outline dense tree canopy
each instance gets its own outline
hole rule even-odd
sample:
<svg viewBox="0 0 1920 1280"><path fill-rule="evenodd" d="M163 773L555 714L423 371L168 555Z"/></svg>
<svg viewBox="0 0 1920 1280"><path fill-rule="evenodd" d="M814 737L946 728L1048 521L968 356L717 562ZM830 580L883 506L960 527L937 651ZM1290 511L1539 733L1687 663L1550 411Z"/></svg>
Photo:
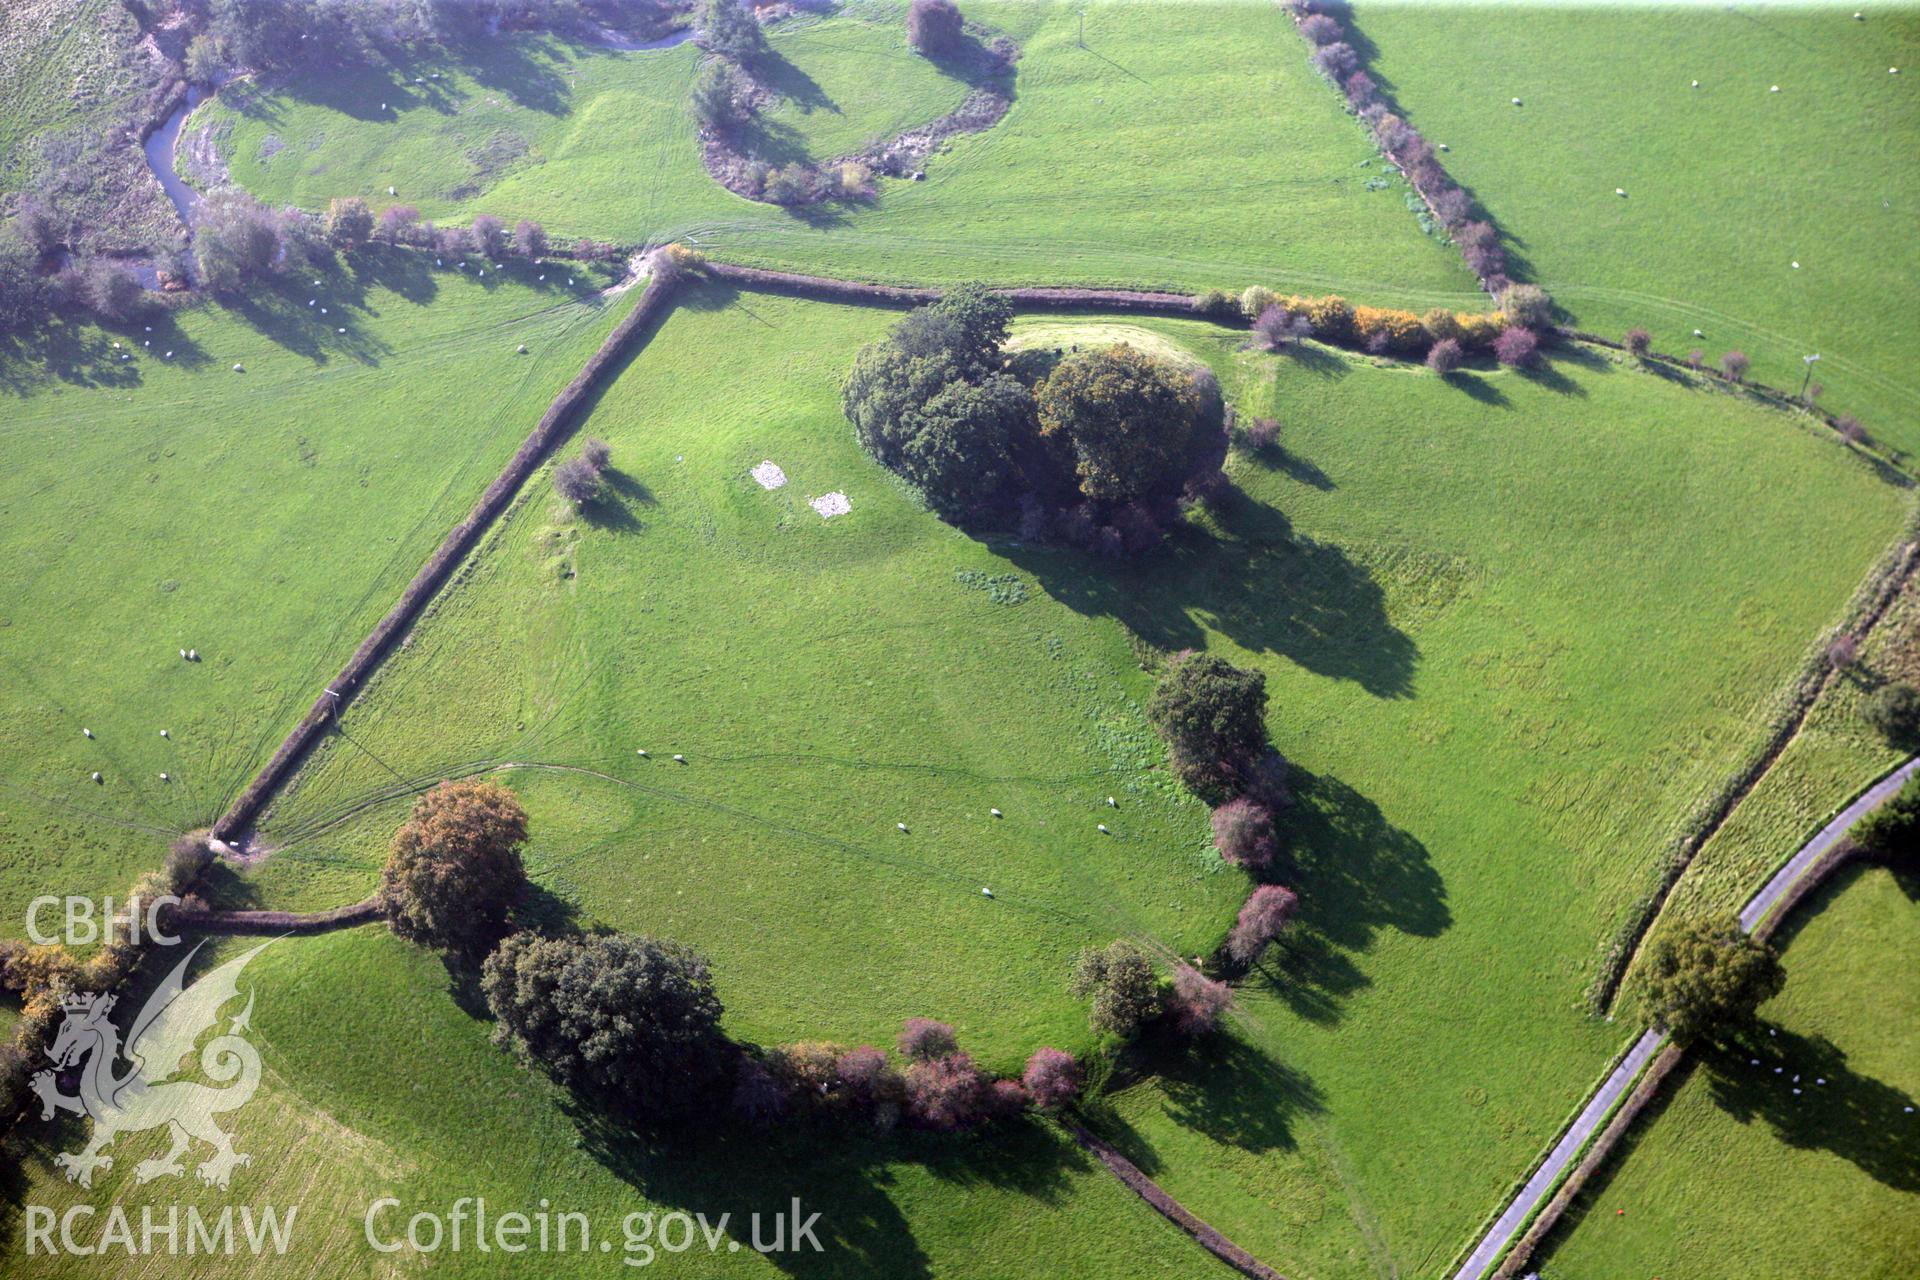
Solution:
<svg viewBox="0 0 1920 1280"><path fill-rule="evenodd" d="M1089 1021L1095 1031L1130 1040L1162 1011L1159 983L1147 954L1132 942L1121 939L1099 949L1085 948L1075 956L1068 989L1075 999L1092 1000Z"/></svg>
<svg viewBox="0 0 1920 1280"><path fill-rule="evenodd" d="M396 934L435 947L478 954L504 934L510 910L523 899L528 884L520 852L528 833L526 814L511 792L495 783L469 780L441 783L418 800L410 820L396 833L382 879L381 900Z"/></svg>
<svg viewBox="0 0 1920 1280"><path fill-rule="evenodd" d="M1217 400L1210 406L1201 382L1181 370L1123 343L1107 349L1069 355L1035 392L1041 436L1059 440L1070 449L1080 492L1097 503L1121 504L1178 493L1188 479L1224 453L1224 437Z"/></svg>
<svg viewBox="0 0 1920 1280"><path fill-rule="evenodd" d="M1177 498L1207 475L1225 484L1218 467L1227 450L1223 406L1211 375L1190 373L1125 346L1068 357L1047 372L1048 360L1009 362L1003 349L1013 316L1006 300L978 284L953 289L936 302L908 314L884 340L861 350L843 387L843 405L863 447L876 459L909 480L944 518L972 524L1019 515L1022 536L1042 540L1050 536L1089 549L1140 551L1151 545L1178 511ZM1036 392L1028 379L1044 378Z"/></svg>
<svg viewBox="0 0 1920 1280"><path fill-rule="evenodd" d="M1749 1019L1760 1004L1779 992L1785 977L1774 949L1751 938L1735 918L1728 916L1695 920L1661 937L1653 946L1644 998L1650 1017L1683 1044L1714 1035Z"/></svg>
<svg viewBox="0 0 1920 1280"><path fill-rule="evenodd" d="M722 1009L705 959L683 946L625 934L546 939L523 931L510 937L485 961L481 986L489 1008L499 1024L495 1034L543 1066L561 1083L610 1109L660 1123L678 1119L723 1085L735 1052L718 1030Z"/></svg>
<svg viewBox="0 0 1920 1280"><path fill-rule="evenodd" d="M1174 658L1162 672L1147 707L1148 720L1168 745L1171 765L1181 780L1198 793L1210 797L1224 790L1234 779L1245 775L1266 747L1264 674L1239 668L1212 654L1190 653Z"/></svg>

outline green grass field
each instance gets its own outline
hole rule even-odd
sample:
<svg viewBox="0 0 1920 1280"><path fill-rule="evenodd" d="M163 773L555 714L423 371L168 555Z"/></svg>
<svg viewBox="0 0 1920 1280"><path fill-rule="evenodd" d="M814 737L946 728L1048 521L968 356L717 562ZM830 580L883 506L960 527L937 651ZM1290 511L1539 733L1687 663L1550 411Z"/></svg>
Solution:
<svg viewBox="0 0 1920 1280"><path fill-rule="evenodd" d="M169 833L208 823L252 776L451 526L458 521L631 299L603 303L582 279L576 292L429 272L415 254L366 257L360 269L261 293L235 312L210 306L118 331L55 325L0 357L0 590L0 936L21 937L27 899L45 893L117 894L160 860Z"/></svg>
<svg viewBox="0 0 1920 1280"><path fill-rule="evenodd" d="M1537 1262L1543 1280L1610 1280L1622 1276L1738 1275L1763 1280L1834 1274L1890 1280L1909 1275L1920 1248L1920 1023L1920 887L1881 868L1853 867L1819 892L1780 936L1788 978L1784 992L1760 1011L1769 1032L1735 1049L1709 1052L1668 1081L1669 1097L1649 1113Z"/></svg>
<svg viewBox="0 0 1920 1280"><path fill-rule="evenodd" d="M1305 891L1304 928L1242 995L1239 1064L1120 1101L1117 1137L1222 1230L1272 1244L1269 1261L1310 1276L1438 1268L1551 1134L1623 1038L1580 1014L1579 995L1667 828L1756 738L1770 697L1904 519L1908 498L1834 443L1788 417L1583 353L1533 378L1478 370L1453 382L1316 348L1284 361L1237 352L1238 337L1196 322L1128 322L1213 364L1243 412L1279 415L1284 450L1232 464L1246 500L1134 566L961 537L921 512L858 452L837 409L837 384L856 346L889 315L709 290L674 315L584 428L612 442L619 500L576 523L540 485L490 541L478 564L369 689L266 828L286 847L229 889L230 900L315 908L366 894L410 787L445 772L498 768L535 815L535 879L583 918L679 937L711 953L735 1031L758 1038L876 1038L912 1012L947 1017L998 1066L1042 1041L1085 1047L1080 1015L1058 985L1066 952L1085 939L1138 931L1185 953L1210 942L1235 898L1234 875L1208 875L1201 814L1164 791L1137 709L1146 684L1127 636L1164 650L1203 645L1268 672L1275 740L1300 769L1286 875ZM854 513L823 524L802 499L835 488L850 494ZM789 488L762 492L745 473L764 457L787 468ZM1039 338L1096 340L1095 322L1041 320ZM1112 791L1117 841L1090 835Z"/></svg>
<svg viewBox="0 0 1920 1280"><path fill-rule="evenodd" d="M1920 54L1920 15L1913 8L1837 6L1540 7L1521 14L1469 6L1360 4L1353 13L1358 30L1377 48L1373 67L1417 127L1449 148L1448 172L1477 196L1513 241L1514 257L1584 327L1613 335L1643 325L1666 352L1746 350L1758 379L1797 391L1806 354L1818 353L1828 408L1860 415L1870 433L1901 450L1920 451L1920 323L1909 300L1920 287L1920 170L1899 160L1899 143L1920 126L1913 80ZM1617 55L1631 49L1633 74L1622 75Z"/></svg>
<svg viewBox="0 0 1920 1280"><path fill-rule="evenodd" d="M1359 298L1476 307L1474 283L1449 247L1422 234L1407 206L1404 184L1383 180L1370 142L1311 69L1287 16L1266 0L1194 5L1088 5L1085 48L1078 46L1076 7L1062 3L974 4L967 14L1008 33L1022 45L1012 111L988 133L960 137L928 163L926 182L888 182L872 206L794 214L731 196L705 173L685 99L699 56L694 46L627 54L545 40L491 42L482 50L355 75L325 71L267 91L231 87L189 125L214 129L234 179L266 199L319 207L338 194L415 203L426 217L462 221L477 213L541 219L552 234L640 241L688 238L733 261L876 279L1101 282L1239 288L1258 282L1306 291L1346 290ZM836 18L776 25L770 38L795 97L772 116L773 142L828 155L903 124L931 120L956 105L966 86L936 73L906 49L898 4L855 3Z"/></svg>

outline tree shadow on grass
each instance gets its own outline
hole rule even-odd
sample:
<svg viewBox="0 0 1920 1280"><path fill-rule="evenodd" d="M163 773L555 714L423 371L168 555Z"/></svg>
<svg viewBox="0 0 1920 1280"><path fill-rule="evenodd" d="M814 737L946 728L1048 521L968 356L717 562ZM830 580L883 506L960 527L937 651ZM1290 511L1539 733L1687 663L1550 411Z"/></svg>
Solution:
<svg viewBox="0 0 1920 1280"><path fill-rule="evenodd" d="M1445 383L1481 403L1500 408L1509 408L1512 402L1497 385L1479 374L1463 370L1457 370L1443 377Z"/></svg>
<svg viewBox="0 0 1920 1280"><path fill-rule="evenodd" d="M1376 805L1343 782L1294 766L1291 777L1296 799L1280 818L1287 843L1274 879L1298 889L1301 903L1295 923L1254 969L1274 995L1302 1017L1322 1025L1337 1024L1344 999L1371 982L1352 957L1369 949L1380 929L1392 929L1415 937L1434 938L1452 925L1445 886L1422 841L1387 822Z"/></svg>
<svg viewBox="0 0 1920 1280"><path fill-rule="evenodd" d="M810 75L776 50L768 49L752 58L752 67L756 76L768 89L806 116L820 110L835 115L844 115L841 108Z"/></svg>
<svg viewBox="0 0 1920 1280"><path fill-rule="evenodd" d="M1320 1090L1304 1075L1250 1045L1229 1031L1190 1044L1166 1042L1142 1055L1140 1068L1154 1079L1145 1086L1163 1098L1161 1113L1175 1124L1219 1144L1255 1155L1277 1150L1292 1151L1299 1145L1292 1126L1299 1117L1320 1115L1326 1107ZM1155 1144L1105 1099L1091 1098L1081 1105L1091 1126L1150 1178L1167 1167Z"/></svg>
<svg viewBox="0 0 1920 1280"><path fill-rule="evenodd" d="M109 327L55 316L43 319L31 329L0 335L0 393L23 396L53 381L81 388L131 390L144 384L144 365L158 361L197 369L210 361L206 353L182 331L170 312L156 310L151 314ZM145 332L149 323L155 332Z"/></svg>
<svg viewBox="0 0 1920 1280"><path fill-rule="evenodd" d="M818 1212L812 1233L821 1246L768 1254L766 1259L794 1277L907 1280L933 1275L933 1265L890 1192L895 1164L917 1164L943 1182L1013 1191L1048 1205L1064 1203L1074 1175L1092 1171L1091 1160L1033 1119L969 1135L946 1136L900 1131L879 1137L846 1127L746 1129L724 1122L686 1138L662 1139L641 1136L591 1107L571 1099L564 1106L580 1130L583 1149L616 1176L668 1212L705 1213L710 1224L729 1214L723 1233L743 1251L753 1248L753 1218L759 1216L762 1243L772 1243L776 1218L786 1218L790 1233L796 1198L802 1222Z"/></svg>
<svg viewBox="0 0 1920 1280"><path fill-rule="evenodd" d="M1006 547L1006 556L1035 577L1052 597L1081 614L1114 617L1147 643L1166 651L1205 647L1209 628L1254 653L1285 658L1317 674L1355 682L1379 698L1411 697L1419 650L1411 638L1388 621L1384 593L1367 570L1338 547L1296 535L1280 511L1242 496L1222 517L1220 537L1191 524L1178 526L1162 546L1132 561L1103 560L1067 550L1021 546Z"/></svg>
<svg viewBox="0 0 1920 1280"><path fill-rule="evenodd" d="M1824 1037L1807 1037L1783 1027L1761 1024L1727 1045L1707 1049L1702 1060L1713 1102L1742 1125L1762 1118L1781 1141L1795 1148L1826 1151L1843 1158L1880 1183L1906 1193L1920 1192L1920 1126L1913 1123L1914 1098L1903 1090L1849 1069L1844 1051Z"/></svg>

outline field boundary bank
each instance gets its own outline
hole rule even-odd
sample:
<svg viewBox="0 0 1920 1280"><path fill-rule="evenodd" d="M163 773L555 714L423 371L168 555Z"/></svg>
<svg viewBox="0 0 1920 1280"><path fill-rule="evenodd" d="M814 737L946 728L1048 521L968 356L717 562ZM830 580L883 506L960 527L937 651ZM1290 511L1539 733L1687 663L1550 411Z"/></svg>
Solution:
<svg viewBox="0 0 1920 1280"><path fill-rule="evenodd" d="M1893 458L1865 448L1842 432L1839 426L1840 415L1816 407L1801 397L1763 382L1747 379L1735 382L1722 377L1726 386L1740 390L1770 406L1784 411L1804 413L1828 428L1857 448L1869 460L1889 470L1903 487L1914 487L1915 477ZM1623 352L1628 351L1625 342L1571 326L1554 326L1553 333L1560 338ZM1689 360L1667 353L1650 350L1634 357L1642 361L1662 364L1676 371L1708 377L1715 376L1703 368L1696 368Z"/></svg>
<svg viewBox="0 0 1920 1280"><path fill-rule="evenodd" d="M1288 1280L1282 1274L1259 1260L1188 1210L1118 1151L1075 1122L1063 1118L1061 1122L1075 1142L1093 1154L1128 1188L1197 1243L1236 1271L1255 1280Z"/></svg>
<svg viewBox="0 0 1920 1280"><path fill-rule="evenodd" d="M1685 1055L1685 1046L1669 1045L1660 1051L1619 1104L1603 1130L1587 1144L1579 1163L1554 1189L1552 1195L1518 1225L1474 1270L1474 1261L1492 1236L1488 1232L1452 1280L1515 1280L1596 1172L1606 1164L1616 1147ZM1807 840L1764 880L1742 909L1743 917L1758 904L1762 909L1750 931L1757 940L1767 942L1801 904L1837 870L1859 854L1843 830L1836 836L1831 829L1843 820L1846 827L1885 801L1900 781L1920 770L1920 757L1915 757L1876 779L1839 810L1837 816ZM1814 860L1782 887L1777 884L1803 851L1817 849Z"/></svg>
<svg viewBox="0 0 1920 1280"><path fill-rule="evenodd" d="M664 312L679 280L671 271L655 270L639 301L552 402L536 426L465 519L453 528L404 590L399 601L384 616L241 795L212 825L214 837L229 840L248 826L293 772L324 728L426 606L571 426L573 413L600 382L604 374L624 354L633 337Z"/></svg>
<svg viewBox="0 0 1920 1280"><path fill-rule="evenodd" d="M1611 1012L1639 952L1695 858L1767 775L1796 738L1838 669L1827 659L1823 637L1788 687L1783 706L1775 711L1775 730L1723 785L1721 793L1697 816L1685 819L1660 872L1660 883L1643 899L1636 913L1616 935L1588 1003L1593 1012ZM1880 623L1920 564L1920 507L1909 515L1908 525L1857 591L1837 632L1863 639Z"/></svg>
<svg viewBox="0 0 1920 1280"><path fill-rule="evenodd" d="M252 910L222 911L181 907L172 912L169 922L173 928L211 934L249 935L315 934L367 923L381 918L383 914L380 899L376 896L329 910L306 913Z"/></svg>

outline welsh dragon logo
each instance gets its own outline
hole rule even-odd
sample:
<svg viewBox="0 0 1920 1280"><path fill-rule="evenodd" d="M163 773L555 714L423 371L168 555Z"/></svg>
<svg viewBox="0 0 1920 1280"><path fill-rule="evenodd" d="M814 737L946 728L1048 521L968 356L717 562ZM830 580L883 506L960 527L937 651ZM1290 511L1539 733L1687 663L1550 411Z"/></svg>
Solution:
<svg viewBox="0 0 1920 1280"><path fill-rule="evenodd" d="M198 1164L195 1175L204 1183L226 1189L234 1169L252 1159L234 1149L231 1136L215 1123L215 1116L242 1107L256 1091L261 1071L260 1055L240 1034L249 1027L253 996L227 1028L201 1048L198 1061L205 1074L225 1088L172 1079L203 1033L217 1024L222 1007L239 996L238 975L266 943L209 972L189 986L183 976L202 943L195 946L146 1002L132 1026L124 1049L110 1018L117 997L103 994L70 994L63 1002L65 1017L48 1055L58 1069L70 1069L85 1059L77 1095L62 1094L53 1069L38 1071L30 1083L42 1102L44 1119L52 1119L58 1110L87 1115L93 1122L92 1137L82 1150L54 1158L69 1180L90 1188L95 1169L112 1169L113 1158L101 1152L121 1134L168 1127L172 1145L163 1157L142 1161L135 1170L138 1183L183 1173L181 1158L194 1138L211 1146L215 1153ZM122 1056L132 1065L123 1075L114 1074Z"/></svg>

